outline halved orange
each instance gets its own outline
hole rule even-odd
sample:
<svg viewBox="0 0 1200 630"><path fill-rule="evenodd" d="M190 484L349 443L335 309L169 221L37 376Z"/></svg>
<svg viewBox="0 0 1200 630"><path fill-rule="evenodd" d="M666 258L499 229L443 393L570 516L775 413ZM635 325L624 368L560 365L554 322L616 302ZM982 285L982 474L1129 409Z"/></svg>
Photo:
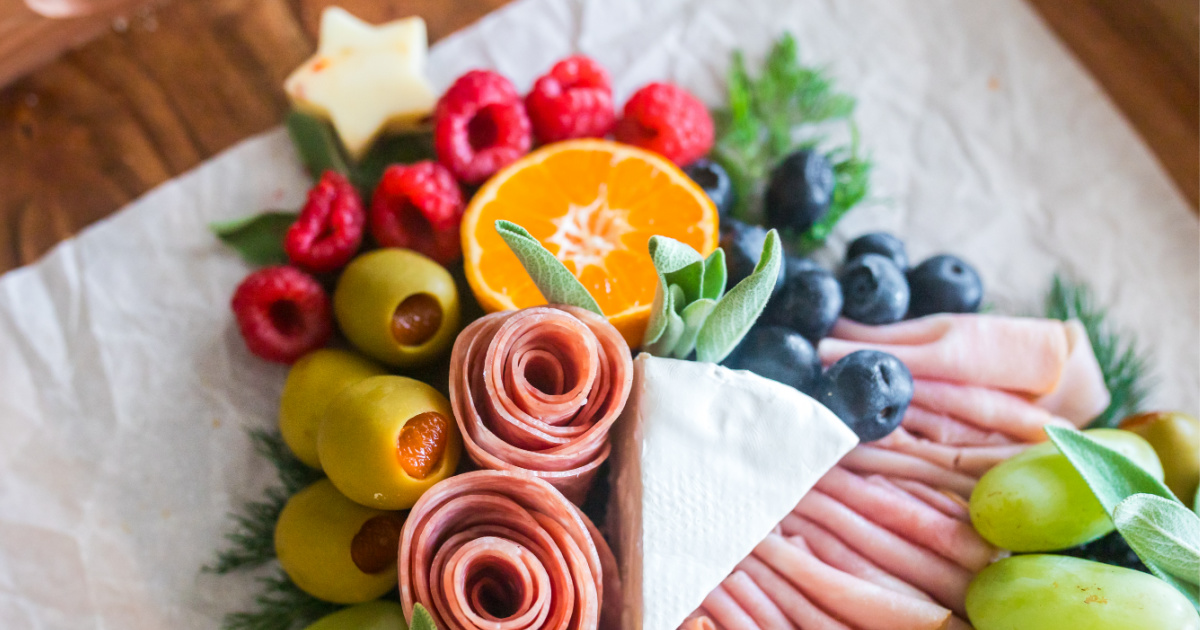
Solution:
<svg viewBox="0 0 1200 630"><path fill-rule="evenodd" d="M495 230L495 221L503 219L519 224L550 251L581 281L632 348L640 346L657 286L657 277L648 252L648 240L655 235L667 236L687 244L706 256L717 247L718 220L715 206L700 187L690 180L678 167L656 153L605 140L584 139L546 145L498 173L475 194L463 217L462 236L466 276L480 305L489 312L535 306L546 302L516 257Z"/></svg>

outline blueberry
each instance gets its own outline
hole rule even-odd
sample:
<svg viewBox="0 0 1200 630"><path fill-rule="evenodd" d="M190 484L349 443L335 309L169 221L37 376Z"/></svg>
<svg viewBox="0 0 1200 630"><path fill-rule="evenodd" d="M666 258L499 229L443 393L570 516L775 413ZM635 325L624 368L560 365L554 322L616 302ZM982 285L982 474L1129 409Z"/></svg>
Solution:
<svg viewBox="0 0 1200 630"><path fill-rule="evenodd" d="M909 308L910 290L904 274L890 259L878 254L869 253L852 260L844 266L838 276L844 299L842 314L855 321L875 325L891 323L902 320Z"/></svg>
<svg viewBox="0 0 1200 630"><path fill-rule="evenodd" d="M762 254L767 231L764 227L731 220L723 223L720 244L725 253L727 276L726 286L730 289L753 272ZM782 288L785 270L784 265L780 265L780 271L774 292L775 294Z"/></svg>
<svg viewBox="0 0 1200 630"><path fill-rule="evenodd" d="M805 393L811 393L821 373L821 365L815 349L804 337L792 330L779 326L760 326L753 327L729 356L722 363L732 369L744 369L769 379L789 385Z"/></svg>
<svg viewBox="0 0 1200 630"><path fill-rule="evenodd" d="M908 317L919 317L936 313L969 313L978 311L983 298L983 287L981 279L973 267L961 259L951 255L936 255L924 261L907 273L911 296Z"/></svg>
<svg viewBox="0 0 1200 630"><path fill-rule="evenodd" d="M881 439L894 430L901 422L913 395L913 382L911 374L903 363L890 354L871 350L861 350L848 355L835 363L817 382L815 398L836 414L864 442Z"/></svg>
<svg viewBox="0 0 1200 630"><path fill-rule="evenodd" d="M684 171L694 182L698 184L715 204L720 218L723 219L728 216L735 202L734 192L730 178L726 171L721 165L706 158L701 158L686 167Z"/></svg>
<svg viewBox="0 0 1200 630"><path fill-rule="evenodd" d="M831 164L823 154L813 150L801 150L790 155L773 170L766 194L766 212L770 226L783 230L792 230L796 233L803 233L824 216L832 200L835 183L835 177Z"/></svg>
<svg viewBox="0 0 1200 630"><path fill-rule="evenodd" d="M769 302L760 320L764 323L788 327L798 332L815 345L827 335L835 323L842 309L843 299L840 285L832 273L810 259L788 256L785 260L785 280L782 288Z"/></svg>
<svg viewBox="0 0 1200 630"><path fill-rule="evenodd" d="M846 251L845 260L850 261L864 254L871 253L878 254L889 258L902 270L907 270L909 265L906 250L903 242L892 234L882 232L864 234L851 242Z"/></svg>

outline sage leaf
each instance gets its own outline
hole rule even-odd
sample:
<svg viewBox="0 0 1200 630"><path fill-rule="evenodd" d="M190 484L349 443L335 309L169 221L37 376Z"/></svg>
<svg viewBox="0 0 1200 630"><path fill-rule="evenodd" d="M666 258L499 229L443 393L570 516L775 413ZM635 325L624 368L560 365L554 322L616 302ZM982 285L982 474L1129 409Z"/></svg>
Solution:
<svg viewBox="0 0 1200 630"><path fill-rule="evenodd" d="M669 285L679 287L683 292L684 297L681 303L686 304L701 298L704 269L704 260L698 260L686 266L664 275L665 279Z"/></svg>
<svg viewBox="0 0 1200 630"><path fill-rule="evenodd" d="M576 306L603 316L603 313L594 298L572 273L536 239L520 226L508 221L498 220L495 225L497 231L517 257L536 285L548 302Z"/></svg>
<svg viewBox="0 0 1200 630"><path fill-rule="evenodd" d="M300 160L312 177L319 178L326 170L333 170L348 176L351 174L350 162L343 150L334 130L329 123L319 118L293 109L288 115L285 123L290 137L299 154Z"/></svg>
<svg viewBox="0 0 1200 630"><path fill-rule="evenodd" d="M662 337L668 326L671 307L669 296L669 289L664 278L659 274L655 296L651 306L650 316L642 345L648 350Z"/></svg>
<svg viewBox="0 0 1200 630"><path fill-rule="evenodd" d="M703 284L701 291L701 299L719 300L725 292L727 277L724 252L719 246L709 256L705 261L704 267Z"/></svg>
<svg viewBox="0 0 1200 630"><path fill-rule="evenodd" d="M682 299L682 290L672 285L666 293L665 326L661 336L656 342L647 346L646 351L655 356L669 356L685 332L685 322L676 310L677 301Z"/></svg>
<svg viewBox="0 0 1200 630"><path fill-rule="evenodd" d="M1176 500L1172 492L1159 480L1122 454L1075 430L1048 426L1045 430L1050 438L1080 474L1110 516L1118 504L1134 494L1143 493L1155 495L1171 500Z"/></svg>
<svg viewBox="0 0 1200 630"><path fill-rule="evenodd" d="M706 362L719 363L733 350L753 325L770 299L782 262L782 250L778 233L773 229L768 232L760 259L753 272L720 299L700 331L696 344L697 360Z"/></svg>
<svg viewBox="0 0 1200 630"><path fill-rule="evenodd" d="M1111 516L1115 526L1137 555L1149 564L1153 563L1166 572L1192 584L1200 584L1200 517L1179 503L1149 494L1139 493L1129 497L1117 505Z"/></svg>
<svg viewBox="0 0 1200 630"><path fill-rule="evenodd" d="M702 266L698 273L694 270L682 271L697 263L704 264L701 256L690 247L674 239L662 236L653 236L649 241L648 247L651 260L655 267L658 278L658 283L654 300L651 306L651 314L643 340L643 345L648 351L657 356L665 356L649 349L660 347L656 344L667 329L670 320L669 313L681 311L684 305L679 303L672 304L667 298L672 283L685 285L685 299L689 298L686 285L695 285L691 294L699 294L704 270Z"/></svg>
<svg viewBox="0 0 1200 630"><path fill-rule="evenodd" d="M676 343L670 354L679 359L686 359L695 348L696 340L705 321L717 304L717 300L702 298L687 305L680 313L684 326L684 332Z"/></svg>
<svg viewBox="0 0 1200 630"><path fill-rule="evenodd" d="M416 602L409 625L409 630L438 630L432 616L422 604Z"/></svg>
<svg viewBox="0 0 1200 630"><path fill-rule="evenodd" d="M221 240L239 253L244 260L253 266L262 266L287 263L288 259L283 244L285 234L298 217L297 213L278 211L270 211L264 213L223 222L210 223L209 229Z"/></svg>

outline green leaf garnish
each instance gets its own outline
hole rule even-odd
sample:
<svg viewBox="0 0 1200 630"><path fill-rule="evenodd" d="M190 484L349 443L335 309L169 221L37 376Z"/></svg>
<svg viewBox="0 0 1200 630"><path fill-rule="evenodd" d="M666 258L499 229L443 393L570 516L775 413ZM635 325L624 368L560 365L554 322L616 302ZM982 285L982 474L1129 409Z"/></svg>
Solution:
<svg viewBox="0 0 1200 630"><path fill-rule="evenodd" d="M232 613L225 616L222 623L223 630L299 630L324 617L346 607L345 606L324 601L313 597L296 586L280 568L274 574L256 579L260 586L260 592L254 597L255 609L251 611Z"/></svg>
<svg viewBox="0 0 1200 630"><path fill-rule="evenodd" d="M740 52L734 52L727 80L728 109L713 112L718 134L712 155L729 173L737 199L733 214L739 219L758 222L753 210L759 207L760 189L770 172L782 158L802 147L822 150L834 168L836 187L829 211L820 223L799 237L802 249L810 250L821 244L840 218L868 195L870 163L859 155L856 130L851 119L855 105L853 97L836 91L826 71L799 63L796 41L791 34L785 34L773 45L758 79L750 76ZM851 142L849 146L821 147L826 123L847 123Z"/></svg>
<svg viewBox="0 0 1200 630"><path fill-rule="evenodd" d="M1134 494L1117 505L1111 517L1117 529L1138 555L1163 569L1167 573L1178 577L1192 584L1200 584L1200 518L1181 504L1152 494Z"/></svg>
<svg viewBox="0 0 1200 630"><path fill-rule="evenodd" d="M726 287L727 273L723 248L716 248L705 261L701 297L705 299L717 300L724 294Z"/></svg>
<svg viewBox="0 0 1200 630"><path fill-rule="evenodd" d="M432 616L422 604L415 603L412 618L409 626L409 630L438 630Z"/></svg>
<svg viewBox="0 0 1200 630"><path fill-rule="evenodd" d="M297 217L296 213L272 211L260 214L223 222L216 222L209 225L210 230L225 243L234 249L251 265L261 266L286 263L288 259L283 247L284 236Z"/></svg>
<svg viewBox="0 0 1200 630"><path fill-rule="evenodd" d="M1188 582L1196 576L1175 574L1173 569L1189 566L1189 550L1200 546L1195 534L1200 531L1200 523L1180 525L1174 518L1181 515L1200 520L1183 506L1163 483L1124 455L1075 430L1046 426L1046 433L1082 477L1115 524L1119 518L1127 527L1137 522L1126 541L1153 573L1180 591L1200 611L1200 590ZM1159 514L1136 513L1137 507L1149 505L1144 498L1129 504L1123 503L1134 496L1147 496L1178 505L1179 510L1172 510L1165 519ZM1173 556L1173 560L1164 565L1156 559L1163 554ZM1176 540L1189 540L1186 546L1177 545ZM1171 528L1167 536L1159 526ZM1116 510L1122 506L1122 514L1118 517ZM1140 526L1150 522L1156 526Z"/></svg>
<svg viewBox="0 0 1200 630"><path fill-rule="evenodd" d="M775 230L770 230L765 240L762 255L753 273L739 283L719 301L703 325L696 340L697 361L720 363L737 345L753 325L766 306L777 280L783 256L779 236Z"/></svg>
<svg viewBox="0 0 1200 630"><path fill-rule="evenodd" d="M576 306L603 316L603 313L596 301L574 275L551 253L542 244L519 225L505 220L498 220L495 225L497 231L517 257L536 285L548 302Z"/></svg>
<svg viewBox="0 0 1200 630"><path fill-rule="evenodd" d="M1127 332L1115 330L1109 320L1107 311L1096 304L1092 292L1086 285L1072 282L1056 274L1046 301L1046 317L1065 321L1075 319L1083 324L1101 369L1111 400L1109 407L1090 423L1089 427L1115 427L1122 419L1142 411L1150 388L1146 356L1139 350L1136 338Z"/></svg>
<svg viewBox="0 0 1200 630"><path fill-rule="evenodd" d="M286 126L302 163L313 178L319 178L326 170L334 170L346 176L367 200L373 193L386 168L394 164L406 164L435 158L431 130L422 129L396 134L387 134L377 140L359 162L355 162L347 155L333 127L325 120L293 109L287 116Z"/></svg>
<svg viewBox="0 0 1200 630"><path fill-rule="evenodd" d="M349 177L350 171L350 161L344 152L333 128L324 120L293 109L288 115L285 122L290 137L305 168L315 178L319 178L326 170L333 170Z"/></svg>

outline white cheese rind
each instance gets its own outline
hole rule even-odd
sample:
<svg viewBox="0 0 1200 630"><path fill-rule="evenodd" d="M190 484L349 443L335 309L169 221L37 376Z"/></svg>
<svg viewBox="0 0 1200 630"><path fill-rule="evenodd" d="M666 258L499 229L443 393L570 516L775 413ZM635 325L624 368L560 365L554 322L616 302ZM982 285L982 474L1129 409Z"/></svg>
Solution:
<svg viewBox="0 0 1200 630"><path fill-rule="evenodd" d="M624 414L614 427L612 533L621 571L626 630L674 630L793 508L818 479L858 442L856 437L832 412L795 389L744 371L734 371L713 364L657 358L643 353L635 362L634 387Z"/></svg>

